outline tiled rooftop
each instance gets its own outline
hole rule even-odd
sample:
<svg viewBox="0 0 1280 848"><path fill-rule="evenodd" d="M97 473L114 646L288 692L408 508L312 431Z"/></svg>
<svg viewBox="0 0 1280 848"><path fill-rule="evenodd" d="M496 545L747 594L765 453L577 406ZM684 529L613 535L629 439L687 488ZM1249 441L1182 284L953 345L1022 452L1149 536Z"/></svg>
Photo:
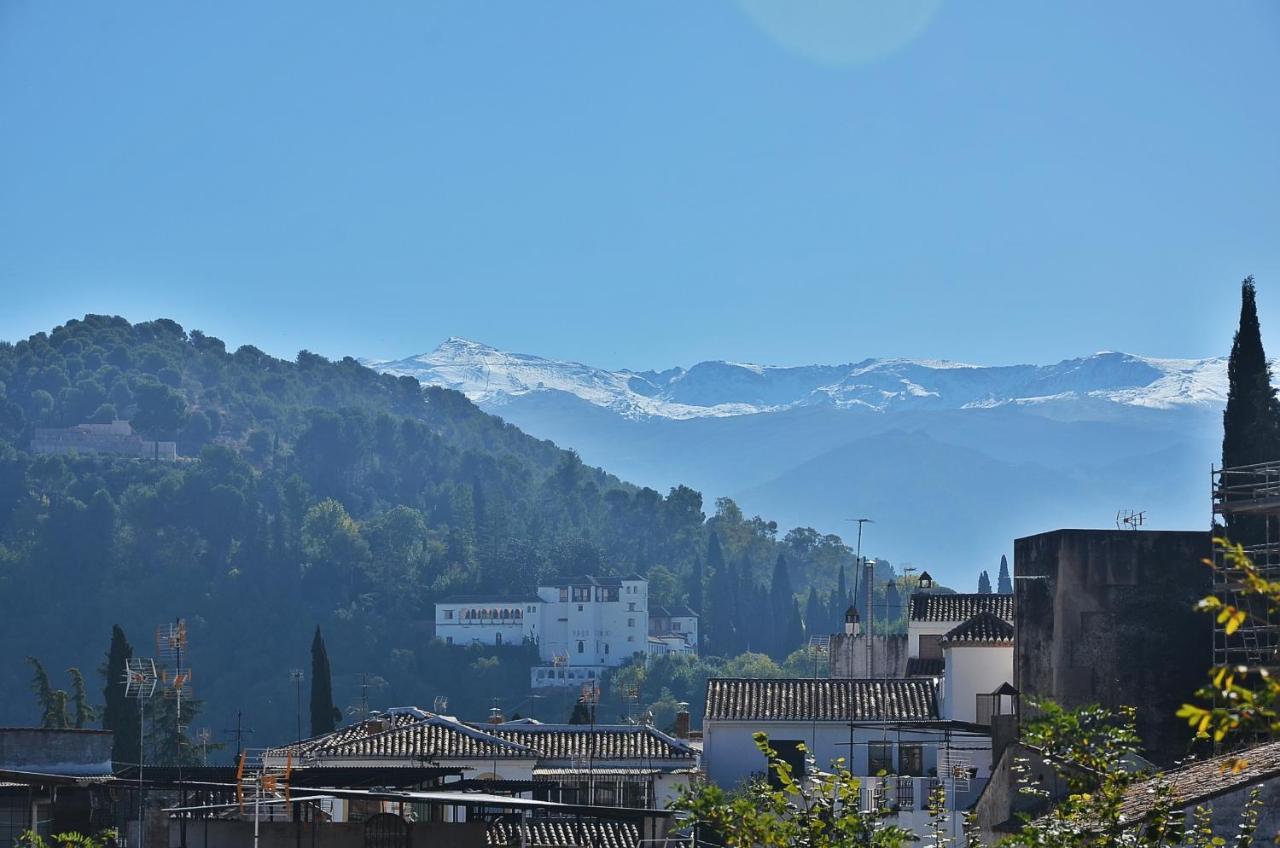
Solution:
<svg viewBox="0 0 1280 848"><path fill-rule="evenodd" d="M693 762L696 753L686 744L651 727L642 725L597 726L593 730L590 726L574 725L548 725L523 721L484 727L486 732L502 739L535 750L540 760L568 760L588 758L599 760L635 760Z"/></svg>
<svg viewBox="0 0 1280 848"><path fill-rule="evenodd" d="M944 660L940 658L930 658L910 657L907 661L905 677L940 677L944 672Z"/></svg>
<svg viewBox="0 0 1280 848"><path fill-rule="evenodd" d="M1014 640L1014 629L1011 624L990 612L981 612L948 632L941 639L942 645L1012 645Z"/></svg>
<svg viewBox="0 0 1280 848"><path fill-rule="evenodd" d="M917 592L910 596L910 620L914 622L962 623L982 612L989 612L1012 624L1014 615L1014 596L997 594L946 594Z"/></svg>
<svg viewBox="0 0 1280 848"><path fill-rule="evenodd" d="M853 720L934 720L939 717L934 688L931 681L922 678L881 680L808 678L776 679L711 678L707 684L706 720L848 721Z"/></svg>
<svg viewBox="0 0 1280 848"><path fill-rule="evenodd" d="M532 848L575 848L579 846L592 846L596 848L640 848L640 831L637 825L629 822L603 821L579 822L568 820L532 819L527 824L523 843L519 823L495 822L489 825L487 836L488 845L494 848L526 844Z"/></svg>
<svg viewBox="0 0 1280 848"><path fill-rule="evenodd" d="M1158 784L1170 787L1177 806L1189 806L1205 802L1221 794L1269 779L1280 778L1280 741L1273 741L1252 747L1236 754L1220 756L1164 773L1129 787L1122 805L1122 813L1127 821L1137 821L1151 813L1157 798L1153 790ZM1222 767L1238 756L1246 760L1249 765L1237 774Z"/></svg>

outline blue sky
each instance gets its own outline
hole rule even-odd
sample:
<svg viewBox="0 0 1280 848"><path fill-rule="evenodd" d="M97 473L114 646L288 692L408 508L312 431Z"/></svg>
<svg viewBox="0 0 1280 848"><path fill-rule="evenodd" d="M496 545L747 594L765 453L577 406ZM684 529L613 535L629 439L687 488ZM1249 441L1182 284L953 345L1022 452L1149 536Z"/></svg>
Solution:
<svg viewBox="0 0 1280 848"><path fill-rule="evenodd" d="M1186 357L1227 352L1240 277L1258 275L1264 332L1280 354L1280 5L1270 2L1032 3L907 0L875 7L838 0L647 0L643 2L376 2L64 3L6 0L0 7L0 335L12 340L90 311L175 320L286 356L303 347L329 355L403 356L429 349L449 334L605 366L660 367L714 357L780 363L836 362L895 355L997 362L1048 361L1107 348Z"/></svg>

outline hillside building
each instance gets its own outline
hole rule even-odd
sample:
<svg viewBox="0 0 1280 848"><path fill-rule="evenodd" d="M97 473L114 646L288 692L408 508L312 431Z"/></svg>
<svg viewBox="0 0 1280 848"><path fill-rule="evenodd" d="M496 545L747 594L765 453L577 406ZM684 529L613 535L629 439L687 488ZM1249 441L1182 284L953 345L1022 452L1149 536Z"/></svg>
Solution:
<svg viewBox="0 0 1280 848"><path fill-rule="evenodd" d="M133 431L129 421L117 420L110 423L86 423L66 428L36 428L30 444L30 451L34 454L49 454L60 455L102 453L172 462L177 458L176 442L145 440Z"/></svg>
<svg viewBox="0 0 1280 848"><path fill-rule="evenodd" d="M656 621L651 620L648 598L648 581L637 575L625 577L580 576L556 579L538 587L535 596L511 599L459 595L437 602L435 610L436 636L451 645L513 645L528 641L537 645L542 664L531 670L531 686L537 687L578 685L596 680L605 669L620 666L635 655L695 651L698 637L697 616L687 609L660 610ZM649 637L656 632L657 649Z"/></svg>

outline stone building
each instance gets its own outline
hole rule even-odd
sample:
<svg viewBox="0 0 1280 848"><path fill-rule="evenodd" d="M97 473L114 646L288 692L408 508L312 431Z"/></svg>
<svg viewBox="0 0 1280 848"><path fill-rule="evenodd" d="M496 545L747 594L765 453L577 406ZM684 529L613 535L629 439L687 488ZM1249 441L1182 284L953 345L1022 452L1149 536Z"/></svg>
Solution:
<svg viewBox="0 0 1280 848"><path fill-rule="evenodd" d="M1138 708L1138 730L1147 746L1146 757L1165 767L1188 752L1189 730L1175 712L1205 680L1211 657L1211 618L1194 610L1195 603L1211 591L1211 571L1202 562L1210 553L1210 533L1195 531L1058 530L1015 540L1015 686L1024 701L1047 697L1069 708L1095 703L1112 708L1126 705Z"/></svg>
<svg viewBox="0 0 1280 848"><path fill-rule="evenodd" d="M99 453L113 454L171 462L177 459L176 442L145 440L133 431L129 421L117 420L110 423L86 423L66 428L36 428L29 449L34 454L52 454L61 455Z"/></svg>

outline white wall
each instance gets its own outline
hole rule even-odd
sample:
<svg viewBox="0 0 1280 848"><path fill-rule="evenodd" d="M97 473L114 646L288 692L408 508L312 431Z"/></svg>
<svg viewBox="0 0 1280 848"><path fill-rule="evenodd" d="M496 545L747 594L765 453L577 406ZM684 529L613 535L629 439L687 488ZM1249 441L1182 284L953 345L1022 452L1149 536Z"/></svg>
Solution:
<svg viewBox="0 0 1280 848"><path fill-rule="evenodd" d="M981 694L990 694L1003 684L1013 680L1013 646L971 646L956 645L945 647L945 678L941 711L944 718L960 721L971 722L976 721L976 695Z"/></svg>

